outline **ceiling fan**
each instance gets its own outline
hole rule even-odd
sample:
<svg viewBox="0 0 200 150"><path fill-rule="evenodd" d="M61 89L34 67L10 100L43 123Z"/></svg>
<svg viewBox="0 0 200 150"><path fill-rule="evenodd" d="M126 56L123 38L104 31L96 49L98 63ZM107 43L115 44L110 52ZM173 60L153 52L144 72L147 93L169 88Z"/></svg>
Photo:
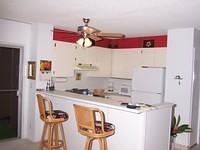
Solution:
<svg viewBox="0 0 200 150"><path fill-rule="evenodd" d="M77 30L79 34L80 34L84 37L82 38L86 38L86 37L91 39L95 41L98 41L102 39L103 38L124 38L125 36L124 34L118 33L109 33L101 32L100 30L90 26L88 26L88 24L90 20L89 18L85 19L87 18L83 18L83 22L86 24L83 26L78 26Z"/></svg>

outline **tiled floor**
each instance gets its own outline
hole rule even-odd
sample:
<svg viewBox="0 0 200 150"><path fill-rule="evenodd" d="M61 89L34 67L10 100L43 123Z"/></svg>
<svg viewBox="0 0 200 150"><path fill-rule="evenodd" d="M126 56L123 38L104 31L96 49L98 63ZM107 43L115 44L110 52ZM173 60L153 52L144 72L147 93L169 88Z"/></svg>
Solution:
<svg viewBox="0 0 200 150"><path fill-rule="evenodd" d="M192 146L191 150L200 150L200 145L197 145L193 147Z"/></svg>
<svg viewBox="0 0 200 150"><path fill-rule="evenodd" d="M38 148L37 143L32 142L28 140L18 139L10 139L12 140L8 140L0 141L0 150L37 150Z"/></svg>
<svg viewBox="0 0 200 150"><path fill-rule="evenodd" d="M15 140L10 140L0 141L0 150L37 150L38 148L38 143L35 143L28 140L18 139L13 139ZM200 150L200 145L196 145L198 146L195 146L189 150Z"/></svg>

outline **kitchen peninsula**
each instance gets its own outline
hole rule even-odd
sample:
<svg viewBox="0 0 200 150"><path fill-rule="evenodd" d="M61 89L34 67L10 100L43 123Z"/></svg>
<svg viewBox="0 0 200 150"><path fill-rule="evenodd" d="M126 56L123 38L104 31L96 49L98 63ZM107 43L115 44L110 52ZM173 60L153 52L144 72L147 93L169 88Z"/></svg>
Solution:
<svg viewBox="0 0 200 150"><path fill-rule="evenodd" d="M77 130L75 117L73 108L73 104L78 104L101 109L105 114L106 121L114 124L116 129L115 134L107 139L108 141L108 148L111 150L123 150L121 149L130 150L169 150L170 144L171 116L173 104L169 103L165 103L151 107L142 107L139 109L131 109L121 105L122 102L129 102L129 99L122 99L112 96L112 95L105 98L91 96L71 93L63 91L47 91L43 92L37 92L51 99L55 109L59 109L65 111L69 114L69 119L64 125L65 133L67 141L67 145L69 150L79 150L84 149L85 138L79 134ZM40 121L39 116L38 110L36 110L35 126L35 130L37 135L35 135L35 140L39 142L42 128L42 121ZM98 150L98 143L96 140L94 143L94 149ZM35 104L37 109L37 101Z"/></svg>

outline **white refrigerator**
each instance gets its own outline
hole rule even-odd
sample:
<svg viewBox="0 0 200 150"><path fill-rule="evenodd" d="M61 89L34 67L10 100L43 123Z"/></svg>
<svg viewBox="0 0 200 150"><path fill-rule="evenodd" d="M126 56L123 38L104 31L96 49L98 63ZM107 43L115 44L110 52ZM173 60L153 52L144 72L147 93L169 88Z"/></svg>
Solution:
<svg viewBox="0 0 200 150"><path fill-rule="evenodd" d="M143 103L152 105L157 104L163 103L164 99L164 93L165 75L165 68L157 67L143 67L139 68L135 68L133 71L132 82L132 103Z"/></svg>

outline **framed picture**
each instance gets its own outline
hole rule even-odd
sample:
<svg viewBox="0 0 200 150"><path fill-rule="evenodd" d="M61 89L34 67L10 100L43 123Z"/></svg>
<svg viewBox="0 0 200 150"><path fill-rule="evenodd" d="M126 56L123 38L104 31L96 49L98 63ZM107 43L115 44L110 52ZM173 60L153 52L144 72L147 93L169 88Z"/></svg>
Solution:
<svg viewBox="0 0 200 150"><path fill-rule="evenodd" d="M47 60L40 60L40 71L51 71L51 61Z"/></svg>
<svg viewBox="0 0 200 150"><path fill-rule="evenodd" d="M147 48L154 47L154 40L152 39L148 40L143 40L143 48Z"/></svg>
<svg viewBox="0 0 200 150"><path fill-rule="evenodd" d="M30 79L35 80L36 78L36 62L34 61L28 61L28 79Z"/></svg>
<svg viewBox="0 0 200 150"><path fill-rule="evenodd" d="M40 80L43 81L47 81L51 79L51 74L52 66L52 62L49 60L40 60L40 74L39 72Z"/></svg>

